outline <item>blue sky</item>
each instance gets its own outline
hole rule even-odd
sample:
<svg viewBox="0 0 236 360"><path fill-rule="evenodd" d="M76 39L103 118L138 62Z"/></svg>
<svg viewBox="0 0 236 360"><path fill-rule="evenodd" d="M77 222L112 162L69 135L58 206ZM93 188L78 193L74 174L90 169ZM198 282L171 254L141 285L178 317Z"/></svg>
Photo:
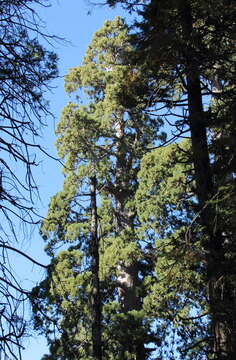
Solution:
<svg viewBox="0 0 236 360"><path fill-rule="evenodd" d="M45 95L50 102L50 107L55 117L55 120L48 118L48 127L44 129L44 136L41 140L41 144L51 155L56 156L55 146L54 148L55 138L54 131L55 125L59 118L61 110L68 101L68 98L64 92L63 76L67 73L69 68L76 66L80 64L87 47L92 38L93 33L100 28L106 19L112 19L117 15L126 15L121 9L112 10L107 7L93 7L89 6L87 1L83 0L52 0L52 7L39 9L40 17L45 21L45 25L48 33L57 35L66 39L69 43L58 42L54 44L54 50L59 56L59 64L60 78L54 81L53 86L55 86L53 93L49 92ZM35 173L35 177L39 187L41 199L37 204L38 210L43 217L47 212L47 206L51 197L60 189L62 182L62 177L59 163L44 156ZM44 271L38 268L16 256L13 261L17 272L24 286L31 287L44 278ZM43 241L38 234L38 229L36 229L21 240L20 248L42 263L47 264L49 260L43 251L44 245ZM23 360L40 360L43 354L47 352L46 340L35 333L33 336L26 339L24 343L25 349L22 354ZM28 308L27 312L30 317L30 311Z"/></svg>

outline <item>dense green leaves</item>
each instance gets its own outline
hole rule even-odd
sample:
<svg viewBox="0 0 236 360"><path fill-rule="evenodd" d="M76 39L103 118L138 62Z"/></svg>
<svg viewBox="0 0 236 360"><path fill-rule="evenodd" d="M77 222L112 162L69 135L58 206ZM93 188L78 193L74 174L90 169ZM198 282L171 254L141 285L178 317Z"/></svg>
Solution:
<svg viewBox="0 0 236 360"><path fill-rule="evenodd" d="M235 8L232 2L191 0L133 2L135 1L106 1L112 6L119 2L139 15L132 27L132 34L120 18L105 23L102 29L96 32L81 66L71 69L65 80L65 89L74 99L64 109L57 129L58 137L57 145L60 156L65 159L65 180L63 188L51 201L48 216L41 227L54 263L61 254L56 249L61 244L68 255L77 249L81 263L79 274L84 274L83 295L78 295L79 303L75 309L81 334L86 334L86 345L83 349L76 330L72 335L70 326L63 322L66 318L53 290L54 270L48 273L43 309L55 322L59 329L56 340L52 340L50 332L47 337L54 347L59 343L65 358L91 358L91 309L88 305L91 300L91 215L89 197L89 178L95 174L98 182L98 203L100 254L100 281L103 310L102 321L103 355L105 359L196 359L233 360L235 353L235 295L234 291L235 277L235 204L229 199L235 197L235 121L234 52ZM59 319L48 306L51 295L58 311ZM67 344L76 351L76 355L69 355ZM168 131L168 137L160 128L164 123ZM56 350L48 358L60 358ZM67 262L69 273L73 274L73 266ZM50 328L50 322L48 318L44 323ZM69 337L65 344L64 331ZM70 294L65 291L62 299ZM182 136L190 137L182 142ZM85 105L79 105L82 99Z"/></svg>
<svg viewBox="0 0 236 360"><path fill-rule="evenodd" d="M142 226L142 230L147 234L144 238L148 239L148 243L154 266L155 280L151 279L151 290L144 300L144 308L148 316L156 318L159 322L160 340L161 346L158 350L161 358L176 357L178 352L185 360L189 355L188 348L201 340L201 347L191 352L191 358L200 359L204 356L206 341L208 334L206 317L208 310L204 285L205 277L205 255L200 242L204 234L196 219L196 200L194 196L191 169L188 159L191 152L189 140L179 144L175 144L155 150L143 157L141 169L139 173L139 186L136 196L138 213ZM204 351L200 350L203 346Z"/></svg>
<svg viewBox="0 0 236 360"><path fill-rule="evenodd" d="M143 260L142 238L137 230L139 225L134 197L137 187L137 175L140 165L140 160L146 149L157 141L159 127L162 123L160 119L147 114L143 105L141 94L145 99L145 94L140 93L140 98L131 90L133 83L137 89L145 83L145 76L138 67L134 68L125 62L132 49L126 24L119 17L112 22L106 22L103 28L96 33L81 66L70 71L65 80L66 88L69 92L82 88L88 96L88 105L82 106L71 102L64 109L57 129L58 137L57 145L60 156L65 158L65 181L62 191L55 195L51 202L48 215L41 229L47 242L48 251L58 262L57 248L63 243L69 255L76 247L82 256L81 271L85 282L82 286L85 295L76 294L79 303L72 305L79 318L77 332L70 339L70 346L75 345L77 357L88 358L92 356L91 347L91 288L91 220L89 179L95 173L98 182L99 200L98 214L99 220L100 256L101 260L100 269L101 291L103 305L103 351L107 358L128 359L148 357L148 350L144 350L144 344L152 340L151 322L146 318L141 308L142 293L146 291L139 276L138 263ZM43 309L59 325L58 341L63 343L64 339L60 331L70 333L70 329L63 325L68 315L61 311L64 301L57 303L57 296L52 287L47 288L48 296L40 305ZM77 342L76 338L78 333L86 333L89 348L84 347L81 339ZM52 296L55 308L58 306L57 316L47 306ZM54 284L54 269L48 275L47 284ZM127 283L121 288L121 277L126 279ZM40 287L35 290L38 295L40 304ZM51 324L46 321L46 329ZM50 340L50 329L47 333ZM63 292L63 298L68 296Z"/></svg>

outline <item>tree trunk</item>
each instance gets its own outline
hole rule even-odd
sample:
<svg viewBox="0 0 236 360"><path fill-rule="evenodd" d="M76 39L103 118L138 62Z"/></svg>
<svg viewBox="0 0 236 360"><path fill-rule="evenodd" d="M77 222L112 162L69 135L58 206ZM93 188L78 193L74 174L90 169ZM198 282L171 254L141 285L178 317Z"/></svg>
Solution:
<svg viewBox="0 0 236 360"><path fill-rule="evenodd" d="M188 103L190 132L191 132L192 147L195 175L197 194L201 221L206 230L208 240L204 241L203 246L206 252L207 272L207 277L209 293L209 307L211 319L211 334L213 338L212 347L211 351L215 360L231 360L236 359L236 337L235 320L231 318L235 315L235 297L234 290L225 271L226 266L226 262L223 245L224 241L223 236L224 229L220 228L217 222L217 211L215 207L211 202L218 191L214 189L213 179L211 170L204 113L203 109L199 70L198 65L191 50L191 45L186 48L186 72ZM191 9L188 1L184 0L180 9L180 13L182 17L183 32L186 39L186 44L191 44L191 35L193 30Z"/></svg>
<svg viewBox="0 0 236 360"><path fill-rule="evenodd" d="M130 195L128 191L129 187L129 181L127 176L130 170L129 166L127 166L127 152L124 147L123 140L125 136L123 119L120 121L116 121L115 125L117 142L116 145L116 183L117 191L115 195L115 209L117 233L122 232L126 227L133 228L133 218L127 212L125 208L125 203ZM134 310L141 310L141 302L137 293L138 273L137 263L133 262L129 265L121 264L118 265L118 276L117 280L119 284L118 292L119 294L119 300L122 306L124 313ZM126 351L135 353L135 360L146 360L146 355L143 338L134 340L130 338L125 339L123 353L123 355ZM142 327L142 322L139 321L134 324L135 328ZM123 356L125 360L125 355Z"/></svg>
<svg viewBox="0 0 236 360"><path fill-rule="evenodd" d="M102 360L102 351L101 328L101 303L100 292L99 269L99 250L98 225L97 207L96 198L96 176L90 177L91 205L91 246L92 268L92 335L93 357L94 360Z"/></svg>

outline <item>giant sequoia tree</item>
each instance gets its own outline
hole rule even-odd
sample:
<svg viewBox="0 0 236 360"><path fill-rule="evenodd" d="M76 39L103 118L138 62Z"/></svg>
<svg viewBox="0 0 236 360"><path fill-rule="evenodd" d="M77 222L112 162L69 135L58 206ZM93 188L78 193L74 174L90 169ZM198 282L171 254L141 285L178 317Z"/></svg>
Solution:
<svg viewBox="0 0 236 360"><path fill-rule="evenodd" d="M186 142L161 149L152 150L153 146L166 139L159 131L163 112L150 102L149 95L159 89L161 96L171 97L170 88L163 89L166 79L157 83L151 72L144 72L143 66L131 64L135 52L127 27L121 19L117 18L112 22L107 22L101 30L96 33L84 59L82 66L72 69L66 77L66 91L76 94L76 102L70 102L63 111L58 128L58 149L60 156L66 160L64 169L65 179L63 188L51 201L47 218L42 225L42 233L47 243L47 250L53 259L47 277L34 291L35 326L47 334L51 352L45 359L102 359L147 359L153 354L162 358L174 358L178 352L185 357L200 359L209 351L208 307L206 296L206 289L203 285L206 270L204 252L200 241L207 236L196 218L197 209L192 168L192 153L190 143ZM79 88L87 95L88 105L79 106L80 95ZM172 337L177 339L174 347Z"/></svg>
<svg viewBox="0 0 236 360"><path fill-rule="evenodd" d="M106 22L101 30L96 33L81 66L71 69L65 80L66 90L70 93L76 92L77 102L70 102L64 109L57 129L58 139L57 144L59 155L66 160L64 169L65 179L63 189L51 201L47 218L43 223L42 232L47 241L47 250L53 257L48 277L35 290L35 296L39 300L36 310L36 326L43 326L51 344L51 355L47 358L100 359L102 355L108 359L146 359L151 349L144 348L146 344L157 341L151 329L152 319L146 318L142 308L142 300L146 293L148 285L144 280L149 273L152 277L152 258L145 255L151 251L146 246L139 231L139 221L134 197L137 187L137 175L140 165L140 160L147 149L157 141L161 119L147 114L146 93L148 79L139 66L135 67L130 64L130 57L133 51L129 38L127 26L118 18L111 22ZM102 303L97 303L97 310L102 307L102 343L94 346L95 338L100 339L100 334L94 332L94 301L100 298ZM83 90L89 101L83 106L79 105L80 96L79 89ZM56 341L52 336L52 322L57 326ZM97 195L97 216L95 210L94 189L95 183ZM99 254L94 247L97 236L99 241ZM94 282L98 268L100 286ZM65 249L58 253L57 249L61 244ZM94 267L100 255L100 265ZM102 346L102 351L95 351L97 346ZM100 296L94 297L99 290ZM91 179L94 183L91 189Z"/></svg>

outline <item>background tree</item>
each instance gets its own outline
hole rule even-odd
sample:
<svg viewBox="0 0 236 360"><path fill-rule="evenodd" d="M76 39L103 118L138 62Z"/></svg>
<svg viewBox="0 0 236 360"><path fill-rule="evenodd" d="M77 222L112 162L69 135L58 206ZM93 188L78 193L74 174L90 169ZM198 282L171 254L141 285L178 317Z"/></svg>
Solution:
<svg viewBox="0 0 236 360"><path fill-rule="evenodd" d="M215 359L234 359L236 354L235 341L236 332L235 327L235 297L234 289L235 279L235 238L230 229L234 229L233 218L235 211L234 206L227 201L222 200L229 194L234 198L235 194L234 176L235 168L235 151L231 143L235 137L235 81L235 69L233 64L235 60L235 5L233 1L200 1L182 0L169 2L149 0L139 3L132 0L112 0L106 2L112 6L121 2L129 11L137 11L140 20L135 22L136 32L134 39L136 45L140 50L138 62L146 65L156 79L158 85L167 73L170 79L168 87L172 89L172 99L161 96L161 101L166 110L166 115L175 114L177 120L174 124L177 130L189 130L191 135L192 149L196 187L196 194L198 201L199 217L209 236L202 239L202 244L207 256L207 274L208 299L210 306L211 328L212 339L211 344L211 356ZM159 102L162 90L158 89L155 93L151 92L150 98L154 103ZM220 153L211 156L212 149L216 144ZM209 98L213 99L214 107L210 103ZM182 114L176 110L182 108ZM228 158L229 151L232 156Z"/></svg>
<svg viewBox="0 0 236 360"><path fill-rule="evenodd" d="M190 145L190 141L183 141L178 144L174 144L154 150L143 157L139 174L139 185L136 195L137 209L142 229L149 244L152 248L152 255L155 260L154 271L155 277L151 283L151 290L144 300L144 308L147 314L158 322L160 345L157 349L159 359L202 359L206 357L209 351L209 338L208 319L209 307L207 301L207 293L204 285L206 280L206 269L205 254L200 241L205 235L202 227L197 220L197 208L194 187Z"/></svg>
<svg viewBox="0 0 236 360"><path fill-rule="evenodd" d="M33 203L37 192L37 185L34 181L32 170L33 166L37 165L36 154L38 150L42 150L36 139L40 134L40 129L43 124L43 116L49 114L48 105L43 96L44 92L48 87L49 81L57 76L56 55L52 52L48 51L39 43L38 39L48 37L41 31L40 22L34 9L35 4L48 5L47 1L16 0L12 1L2 0L0 6L0 137L0 211L1 215L0 236L1 257L0 262L0 314L0 352L12 358L20 359L20 353L12 350L15 345L19 348L21 338L25 331L25 324L23 304L29 293L22 289L11 268L8 252L16 251L29 259L24 253L18 250L14 242L17 241L16 224L20 223L23 229L25 224L35 224L38 220L36 216Z"/></svg>

